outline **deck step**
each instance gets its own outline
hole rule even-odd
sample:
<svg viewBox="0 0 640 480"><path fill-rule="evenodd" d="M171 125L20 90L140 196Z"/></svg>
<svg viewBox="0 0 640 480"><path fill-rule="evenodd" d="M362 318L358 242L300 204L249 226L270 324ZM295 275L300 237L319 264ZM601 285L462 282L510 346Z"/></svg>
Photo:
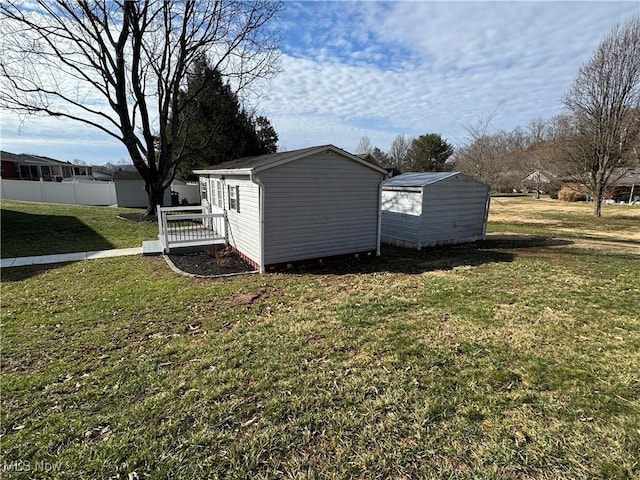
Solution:
<svg viewBox="0 0 640 480"><path fill-rule="evenodd" d="M147 240L143 242L142 247L142 251L143 255L159 255L165 252L162 243L158 240Z"/></svg>

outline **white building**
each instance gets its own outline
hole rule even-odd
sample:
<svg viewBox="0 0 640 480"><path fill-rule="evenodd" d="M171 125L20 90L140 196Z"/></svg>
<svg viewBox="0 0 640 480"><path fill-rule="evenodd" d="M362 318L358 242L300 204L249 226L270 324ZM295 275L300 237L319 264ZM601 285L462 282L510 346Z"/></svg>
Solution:
<svg viewBox="0 0 640 480"><path fill-rule="evenodd" d="M384 182L382 189L382 242L396 245L417 248L445 244L471 242L485 238L490 201L489 187L459 172L440 172L436 173L406 173L392 178Z"/></svg>
<svg viewBox="0 0 640 480"><path fill-rule="evenodd" d="M218 165L211 169L194 171L200 177L202 204L210 213L227 213L227 233L229 244L251 263L262 271L285 267L291 263L316 264L347 256L379 255L380 235L380 188L386 174L385 170L332 145L327 145L236 160Z"/></svg>

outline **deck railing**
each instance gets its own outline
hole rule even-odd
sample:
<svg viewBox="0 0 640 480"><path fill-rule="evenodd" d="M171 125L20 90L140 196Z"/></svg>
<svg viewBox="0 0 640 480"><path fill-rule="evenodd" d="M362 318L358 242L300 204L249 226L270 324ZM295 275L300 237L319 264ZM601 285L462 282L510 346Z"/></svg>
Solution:
<svg viewBox="0 0 640 480"><path fill-rule="evenodd" d="M226 213L203 213L203 206L181 207L159 207L157 213L159 232L158 237L163 246L165 253L169 253L172 248L176 248L228 243L226 228Z"/></svg>

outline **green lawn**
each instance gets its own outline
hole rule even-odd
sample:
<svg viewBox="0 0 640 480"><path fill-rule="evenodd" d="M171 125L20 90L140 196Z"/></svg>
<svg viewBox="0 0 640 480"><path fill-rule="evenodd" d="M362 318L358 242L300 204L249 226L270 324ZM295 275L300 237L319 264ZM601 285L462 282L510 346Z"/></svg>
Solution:
<svg viewBox="0 0 640 480"><path fill-rule="evenodd" d="M128 213L142 213L142 210L130 209L52 204L3 200L1 205L2 243L1 254L2 258L111 249L118 248L140 247L143 240L155 239L158 234L157 223L137 223L118 218L118 215Z"/></svg>
<svg viewBox="0 0 640 480"><path fill-rule="evenodd" d="M585 238L632 242L640 246L640 207L625 205L603 205L602 217L598 218L593 216L593 204L582 202L569 203L552 200L547 197L537 200L532 197L492 197L489 232L508 232L577 238Z"/></svg>
<svg viewBox="0 0 640 480"><path fill-rule="evenodd" d="M295 478L316 479L455 478L512 479L639 478L640 469L640 253L634 249L590 249L587 241L503 236L473 245L415 251L386 247L380 259L307 274L249 275L230 279L196 280L174 275L161 258L125 257L51 266L4 269L2 273L2 402L0 444L5 478Z"/></svg>

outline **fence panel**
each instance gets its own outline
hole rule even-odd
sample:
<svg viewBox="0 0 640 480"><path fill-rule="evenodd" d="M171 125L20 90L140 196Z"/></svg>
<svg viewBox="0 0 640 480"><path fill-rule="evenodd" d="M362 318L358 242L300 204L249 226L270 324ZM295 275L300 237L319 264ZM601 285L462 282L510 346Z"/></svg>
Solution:
<svg viewBox="0 0 640 480"><path fill-rule="evenodd" d="M53 203L84 205L113 205L117 203L114 182L53 182L0 179L1 198L14 200Z"/></svg>

